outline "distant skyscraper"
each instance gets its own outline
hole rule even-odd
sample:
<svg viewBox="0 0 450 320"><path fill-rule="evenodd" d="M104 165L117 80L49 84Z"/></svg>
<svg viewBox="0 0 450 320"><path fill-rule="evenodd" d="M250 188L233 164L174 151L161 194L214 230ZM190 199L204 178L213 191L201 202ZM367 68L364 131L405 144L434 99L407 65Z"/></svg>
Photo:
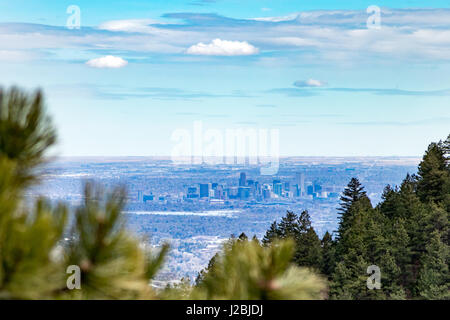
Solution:
<svg viewBox="0 0 450 320"><path fill-rule="evenodd" d="M281 183L281 180L273 180L272 189L275 189L275 185Z"/></svg>
<svg viewBox="0 0 450 320"><path fill-rule="evenodd" d="M239 186L242 187L246 186L246 176L245 172L242 172L240 173Z"/></svg>
<svg viewBox="0 0 450 320"><path fill-rule="evenodd" d="M306 194L305 185L305 177L304 173L302 173L298 172L297 174L296 172L296 183L297 183L300 190L300 196L304 196Z"/></svg>
<svg viewBox="0 0 450 320"><path fill-rule="evenodd" d="M293 193L295 197L300 197L301 195L301 191L298 184L295 184L293 187Z"/></svg>
<svg viewBox="0 0 450 320"><path fill-rule="evenodd" d="M276 183L274 183L273 190L273 192L279 196L283 195L282 194L282 183L280 182Z"/></svg>
<svg viewBox="0 0 450 320"><path fill-rule="evenodd" d="M200 198L208 198L210 194L209 192L210 188L210 184L199 184L200 190Z"/></svg>

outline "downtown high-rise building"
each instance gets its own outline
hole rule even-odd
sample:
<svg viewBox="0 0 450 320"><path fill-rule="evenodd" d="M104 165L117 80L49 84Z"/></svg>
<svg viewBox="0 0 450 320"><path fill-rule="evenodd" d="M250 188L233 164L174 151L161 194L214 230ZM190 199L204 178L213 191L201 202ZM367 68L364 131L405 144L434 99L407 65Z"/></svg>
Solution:
<svg viewBox="0 0 450 320"><path fill-rule="evenodd" d="M240 173L239 186L242 187L246 186L246 176L245 172L242 172Z"/></svg>
<svg viewBox="0 0 450 320"><path fill-rule="evenodd" d="M137 193L137 202L142 203L143 201L143 191L139 190Z"/></svg>
<svg viewBox="0 0 450 320"><path fill-rule="evenodd" d="M200 198L208 198L210 195L211 184L199 184L199 194Z"/></svg>
<svg viewBox="0 0 450 320"><path fill-rule="evenodd" d="M282 195L283 187L282 183L280 182L276 182L276 183L274 182L273 186L273 190L274 194L279 195L277 196L281 196Z"/></svg>
<svg viewBox="0 0 450 320"><path fill-rule="evenodd" d="M300 172L297 172L296 175L296 182L300 190L300 196L305 196L306 192L305 185L305 174Z"/></svg>

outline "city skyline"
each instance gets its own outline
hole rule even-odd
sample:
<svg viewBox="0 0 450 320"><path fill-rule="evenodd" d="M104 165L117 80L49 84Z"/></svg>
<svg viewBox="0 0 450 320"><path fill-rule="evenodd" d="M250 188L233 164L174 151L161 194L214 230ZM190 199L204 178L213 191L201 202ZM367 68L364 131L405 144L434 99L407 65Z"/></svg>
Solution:
<svg viewBox="0 0 450 320"><path fill-rule="evenodd" d="M305 2L301 1L202 1L190 0L139 2L110 2L107 6L99 1L55 2L48 1L0 1L0 67L4 80L2 86L18 85L29 89L42 88L47 98L47 105L61 136L53 154L64 156L170 156L175 143L171 138L176 129L192 132L195 121L202 121L205 129L221 131L239 128L279 130L279 156L421 156L429 143L446 137L450 120L450 37L450 5L445 1L347 1L341 4L330 1ZM369 28L366 21L374 15L366 9L373 5L380 7L380 28ZM68 10L71 4L80 9L80 28L68 28L76 11Z"/></svg>
<svg viewBox="0 0 450 320"><path fill-rule="evenodd" d="M279 199L289 199L300 198L312 200L318 198L325 199L329 197L336 198L340 196L336 190L336 186L323 187L317 180L305 181L306 169L302 172L296 172L294 177L287 177L283 179L274 178L273 183L261 183L256 178L248 179L245 171L240 172L238 183L198 182L185 187L186 193L174 194L167 193L163 194L159 194L154 190L149 193L142 190L137 190L137 194L136 203L144 203L156 201L167 203L168 200L184 201L203 200L208 200L212 203L219 204L229 204L232 200L243 201L255 201L255 203ZM182 196L181 200L178 196Z"/></svg>
<svg viewBox="0 0 450 320"><path fill-rule="evenodd" d="M220 243L232 234L238 235L244 232L250 236L257 235L260 239L272 222L284 216L287 210L299 213L306 209L310 213L313 226L321 237L327 231L331 232L337 229L336 209L339 205L339 196L352 177L359 177L374 206L380 202L384 187L399 185L407 174L416 174L417 161L410 159L398 161L394 159L356 159L341 161L334 159L318 163L316 159L281 159L279 175L273 176L262 176L256 166L207 165L179 166L166 159L138 158L104 159L60 159L48 165L43 176L42 184L32 189L27 195L28 202L44 195L53 203L67 202L74 209L83 202L83 183L93 180L107 188L118 185L127 187L127 203L124 213L131 229L150 238L153 244L170 241L173 246L168 269L170 279L188 275L195 277L200 269L204 268ZM304 195L294 194L297 185L304 183Z"/></svg>

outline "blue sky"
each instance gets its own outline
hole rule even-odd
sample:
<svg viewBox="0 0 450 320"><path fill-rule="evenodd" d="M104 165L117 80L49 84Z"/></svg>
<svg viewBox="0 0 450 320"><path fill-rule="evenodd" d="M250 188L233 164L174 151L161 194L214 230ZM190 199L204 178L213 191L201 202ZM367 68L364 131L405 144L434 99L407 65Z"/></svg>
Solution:
<svg viewBox="0 0 450 320"><path fill-rule="evenodd" d="M192 130L194 121L202 121L205 129L252 128L280 129L280 155L313 156L356 156L421 155L429 142L447 137L450 132L450 6L448 1L297 1L291 0L141 1L81 1L17 0L13 2L0 0L0 70L2 87L15 84L28 88L40 87L45 90L48 108L58 128L60 140L55 152L60 155L99 156L170 155L173 144L171 134L178 129ZM75 4L81 9L81 30L66 28L67 6ZM381 9L380 29L368 29L366 7L377 4Z"/></svg>

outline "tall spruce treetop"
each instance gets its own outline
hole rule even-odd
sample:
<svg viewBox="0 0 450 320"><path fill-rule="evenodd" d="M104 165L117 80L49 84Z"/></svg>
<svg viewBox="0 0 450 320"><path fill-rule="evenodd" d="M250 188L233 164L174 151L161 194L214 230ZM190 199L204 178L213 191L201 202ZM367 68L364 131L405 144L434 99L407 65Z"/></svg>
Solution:
<svg viewBox="0 0 450 320"><path fill-rule="evenodd" d="M364 188L357 178L352 178L348 185L344 190L342 195L340 199L341 201L340 206L342 206L338 209L339 219L339 227L338 238L340 238L345 230L347 230L350 223L351 217L352 208L357 202L362 208L366 208L368 209L372 208L370 201L368 197Z"/></svg>
<svg viewBox="0 0 450 320"><path fill-rule="evenodd" d="M384 189L381 197L382 201L377 205L377 208L386 216L390 218L395 217L397 214L397 209L399 201L398 198L399 196L399 192L397 187L393 188L389 185L387 185Z"/></svg>
<svg viewBox="0 0 450 320"><path fill-rule="evenodd" d="M440 142L441 143L434 143L430 144L418 169L418 178L417 191L418 195L423 202L428 202L432 201L437 202L444 200L445 192L445 188L448 182L449 176L449 169L447 165L446 152L444 143Z"/></svg>
<svg viewBox="0 0 450 320"><path fill-rule="evenodd" d="M299 232L301 233L305 233L310 229L312 228L311 223L311 219L309 214L307 210L304 210L300 215L298 218Z"/></svg>
<svg viewBox="0 0 450 320"><path fill-rule="evenodd" d="M364 188L360 182L357 178L352 178L351 180L345 189L344 188L343 194L340 199L341 201L341 208L338 210L341 212L347 212L354 202L355 202L366 196L366 191L364 191Z"/></svg>
<svg viewBox="0 0 450 320"><path fill-rule="evenodd" d="M321 244L320 240L311 224L310 216L308 211L304 210L300 215L297 220L298 221L297 236L296 240L297 248L295 256L295 262L300 266L304 266L314 268L319 271L321 266L322 260L322 251Z"/></svg>
<svg viewBox="0 0 450 320"><path fill-rule="evenodd" d="M262 240L263 245L266 246L273 242L276 239L280 237L280 232L279 230L277 221L274 221L266 232Z"/></svg>
<svg viewBox="0 0 450 320"><path fill-rule="evenodd" d="M450 165L450 134L444 142L442 142L443 149L445 153L447 167L449 167Z"/></svg>
<svg viewBox="0 0 450 320"><path fill-rule="evenodd" d="M296 239L298 237L299 233L299 229L298 216L294 213L290 211L288 211L285 217L284 216L278 226L279 228L281 238L285 239L288 238Z"/></svg>

